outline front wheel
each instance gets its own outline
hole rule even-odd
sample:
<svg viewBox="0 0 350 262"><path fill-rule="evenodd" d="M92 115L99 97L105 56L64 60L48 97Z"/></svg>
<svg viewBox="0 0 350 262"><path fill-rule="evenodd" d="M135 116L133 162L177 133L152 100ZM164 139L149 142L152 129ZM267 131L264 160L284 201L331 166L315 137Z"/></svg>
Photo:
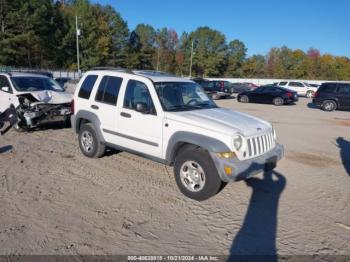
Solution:
<svg viewBox="0 0 350 262"><path fill-rule="evenodd" d="M176 158L174 166L174 173L176 182L181 192L186 196L190 198L198 201L202 201L208 199L213 196L220 191L223 183L220 178L217 170L208 152L201 149L188 148L181 151L179 155Z"/></svg>
<svg viewBox="0 0 350 262"><path fill-rule="evenodd" d="M217 100L221 97L217 94L215 93L211 95L211 97L213 100Z"/></svg>
<svg viewBox="0 0 350 262"><path fill-rule="evenodd" d="M337 107L337 105L335 101L329 100L325 100L322 104L321 109L322 107L322 110L330 112L335 110Z"/></svg>
<svg viewBox="0 0 350 262"><path fill-rule="evenodd" d="M273 104L276 106L280 106L284 104L284 101L281 97L277 97L273 99Z"/></svg>

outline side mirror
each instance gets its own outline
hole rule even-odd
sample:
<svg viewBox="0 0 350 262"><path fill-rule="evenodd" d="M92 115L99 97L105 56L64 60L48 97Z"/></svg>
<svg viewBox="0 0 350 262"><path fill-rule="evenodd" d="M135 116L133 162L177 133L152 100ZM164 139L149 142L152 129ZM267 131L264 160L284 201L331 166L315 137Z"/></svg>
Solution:
<svg viewBox="0 0 350 262"><path fill-rule="evenodd" d="M138 102L140 103L136 103L135 109L136 111L144 114L148 114L149 113L149 109L147 104L142 102Z"/></svg>
<svg viewBox="0 0 350 262"><path fill-rule="evenodd" d="M7 86L3 86L5 87L1 87L1 90L5 92L9 92L10 90L11 89Z"/></svg>

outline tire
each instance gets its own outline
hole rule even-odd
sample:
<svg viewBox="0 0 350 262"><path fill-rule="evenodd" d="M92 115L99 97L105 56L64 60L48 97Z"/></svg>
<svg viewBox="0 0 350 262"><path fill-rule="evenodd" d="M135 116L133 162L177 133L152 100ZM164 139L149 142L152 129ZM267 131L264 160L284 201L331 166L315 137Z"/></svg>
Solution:
<svg viewBox="0 0 350 262"><path fill-rule="evenodd" d="M21 127L18 123L14 125L13 128L16 132L21 133L28 131L23 127Z"/></svg>
<svg viewBox="0 0 350 262"><path fill-rule="evenodd" d="M249 103L249 97L246 95L242 95L241 97L240 95L239 102L245 103Z"/></svg>
<svg viewBox="0 0 350 262"><path fill-rule="evenodd" d="M276 106L280 106L284 104L284 102L283 98L279 97L277 97L273 99L273 104Z"/></svg>
<svg viewBox="0 0 350 262"><path fill-rule="evenodd" d="M215 93L216 94L212 94L211 97L213 100L217 100L221 98L220 97L219 95Z"/></svg>
<svg viewBox="0 0 350 262"><path fill-rule="evenodd" d="M99 140L97 134L94 127L91 123L87 123L82 125L79 131L79 146L82 153L86 156L92 158L98 158L103 156L107 147L100 141Z"/></svg>
<svg viewBox="0 0 350 262"><path fill-rule="evenodd" d="M315 92L310 90L308 92L307 90L306 97L308 98L312 98L313 97Z"/></svg>
<svg viewBox="0 0 350 262"><path fill-rule="evenodd" d="M203 201L208 199L218 193L222 189L223 183L221 180L217 170L210 156L206 150L198 149L189 147L180 151L175 161L174 168L174 173L176 182L181 192L186 196L192 199L199 201ZM192 168L192 174L190 169Z"/></svg>
<svg viewBox="0 0 350 262"><path fill-rule="evenodd" d="M66 116L64 119L64 127L69 128L71 127L71 120L70 116Z"/></svg>
<svg viewBox="0 0 350 262"><path fill-rule="evenodd" d="M326 100L322 103L321 108L324 111L330 112L333 111L337 109L337 105L335 101L331 100Z"/></svg>

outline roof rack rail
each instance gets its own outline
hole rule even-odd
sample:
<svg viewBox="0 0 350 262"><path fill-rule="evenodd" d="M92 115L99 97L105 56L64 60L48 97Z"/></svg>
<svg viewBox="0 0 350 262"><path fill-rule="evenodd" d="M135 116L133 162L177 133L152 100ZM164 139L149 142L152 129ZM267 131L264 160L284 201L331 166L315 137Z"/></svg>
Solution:
<svg viewBox="0 0 350 262"><path fill-rule="evenodd" d="M133 70L134 73L137 74L149 76L175 76L177 75L161 71L151 70Z"/></svg>
<svg viewBox="0 0 350 262"><path fill-rule="evenodd" d="M131 73L133 73L133 71L129 69L118 67L94 67L90 69L93 70L108 70L120 72Z"/></svg>

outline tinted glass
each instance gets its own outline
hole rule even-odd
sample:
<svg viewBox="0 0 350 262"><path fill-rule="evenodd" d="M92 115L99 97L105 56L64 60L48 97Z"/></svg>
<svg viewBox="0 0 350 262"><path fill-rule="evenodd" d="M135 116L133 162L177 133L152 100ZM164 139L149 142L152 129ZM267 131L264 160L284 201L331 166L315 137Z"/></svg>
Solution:
<svg viewBox="0 0 350 262"><path fill-rule="evenodd" d="M3 76L0 76L0 88L5 87L9 87L9 89L10 91L8 92L12 92L9 81L8 81L7 77Z"/></svg>
<svg viewBox="0 0 350 262"><path fill-rule="evenodd" d="M328 93L334 93L337 87L337 84L335 83L325 83L327 84L322 84L320 88L319 87L319 92Z"/></svg>
<svg viewBox="0 0 350 262"><path fill-rule="evenodd" d="M108 76L104 76L101 82L97 91L96 98L95 100L101 102L113 105L116 105L119 92L121 84L123 79L119 77Z"/></svg>
<svg viewBox="0 0 350 262"><path fill-rule="evenodd" d="M302 83L298 82L291 82L290 81L289 86L296 87L304 87L304 85Z"/></svg>
<svg viewBox="0 0 350 262"><path fill-rule="evenodd" d="M97 75L88 75L83 82L79 91L78 97L86 99L89 99L90 95L97 78Z"/></svg>
<svg viewBox="0 0 350 262"><path fill-rule="evenodd" d="M144 83L134 80L130 80L128 83L124 99L124 108L128 108L134 110L136 109L136 104L139 103L145 103L150 110L150 114L155 114L155 109L153 104L152 99L147 87Z"/></svg>
<svg viewBox="0 0 350 262"><path fill-rule="evenodd" d="M350 94L350 84L338 84L338 93L345 93Z"/></svg>
<svg viewBox="0 0 350 262"><path fill-rule="evenodd" d="M280 82L279 84L280 86L284 86L288 83L286 82Z"/></svg>
<svg viewBox="0 0 350 262"><path fill-rule="evenodd" d="M272 86L268 86L264 88L264 92L277 92L281 90Z"/></svg>

